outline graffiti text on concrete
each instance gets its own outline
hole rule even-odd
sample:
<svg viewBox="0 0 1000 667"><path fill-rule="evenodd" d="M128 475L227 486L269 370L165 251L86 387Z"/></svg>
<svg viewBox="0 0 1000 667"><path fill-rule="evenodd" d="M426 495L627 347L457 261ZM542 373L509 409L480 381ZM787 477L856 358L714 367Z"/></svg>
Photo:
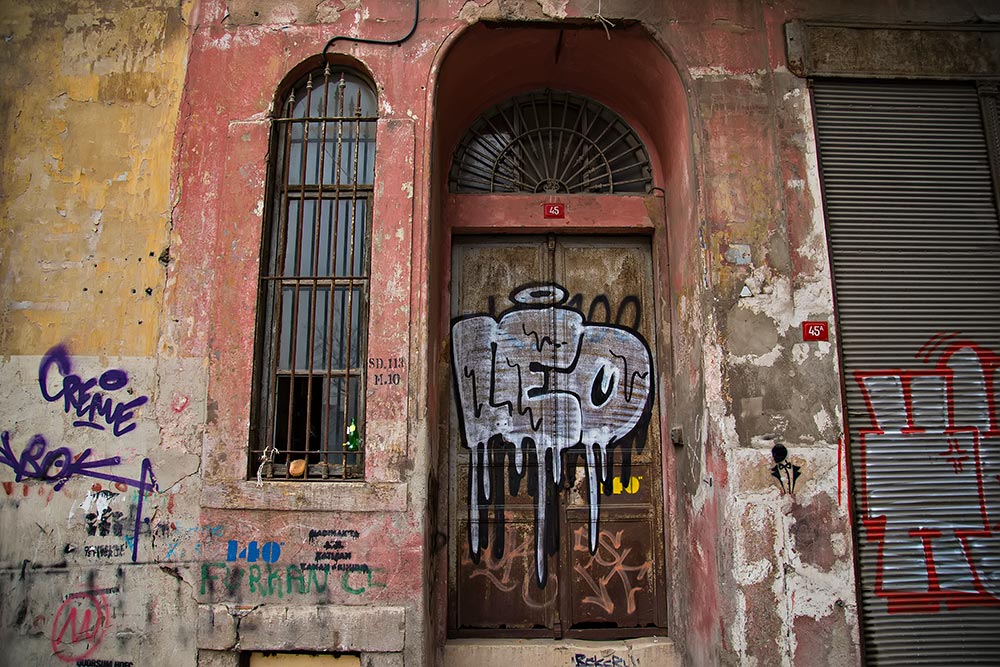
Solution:
<svg viewBox="0 0 1000 667"><path fill-rule="evenodd" d="M624 658L616 655L604 656L590 656L578 653L574 655L572 666L575 667L638 667L640 663L637 659L631 656Z"/></svg>
<svg viewBox="0 0 1000 667"><path fill-rule="evenodd" d="M60 344L49 350L43 357L38 370L38 383L43 398L50 402L62 401L64 412L75 415L74 426L105 430L109 425L114 436L119 437L135 429L134 417L136 409L148 402L148 396L141 396L125 401L109 397L108 394L124 389L128 394L128 376L123 369L109 369L96 378L84 379L72 372L73 368L72 361L66 348Z"/></svg>
<svg viewBox="0 0 1000 667"><path fill-rule="evenodd" d="M100 647L110 619L108 604L103 595L96 595L86 592L70 595L62 604L56 613L51 632L51 644L54 655L63 662L73 662L86 658Z"/></svg>
<svg viewBox="0 0 1000 667"><path fill-rule="evenodd" d="M83 545L84 555L88 558L115 558L123 556L127 550L127 544L115 544L111 545Z"/></svg>
<svg viewBox="0 0 1000 667"><path fill-rule="evenodd" d="M304 570L320 569L326 571L338 571L346 574L352 572L370 572L368 564L354 562L354 553L349 550L348 543L359 538L360 534L356 529L310 529L308 538L310 546L314 548L312 563L301 563L300 567Z"/></svg>
<svg viewBox="0 0 1000 667"><path fill-rule="evenodd" d="M67 446L49 450L47 440L40 434L34 435L19 456L15 455L10 443L10 433L5 431L0 434L0 463L14 470L16 483L26 479L35 479L47 482L55 482L53 487L57 492L73 477L86 477L108 481L135 488L138 492L138 497L134 529L132 558L133 562L137 559L137 539L142 523L142 507L145 494L157 490L156 480L149 458L142 459L139 480L112 474L104 469L119 465L122 460L117 456L90 461L92 450L88 448L75 456Z"/></svg>
<svg viewBox="0 0 1000 667"><path fill-rule="evenodd" d="M201 565L201 595L214 594L221 588L230 596L236 596L245 590L250 594L265 598L270 597L282 598L298 594L324 593L327 589L329 571L313 569L306 571L294 564L282 567L251 565L247 567L230 566L224 562L206 562Z"/></svg>

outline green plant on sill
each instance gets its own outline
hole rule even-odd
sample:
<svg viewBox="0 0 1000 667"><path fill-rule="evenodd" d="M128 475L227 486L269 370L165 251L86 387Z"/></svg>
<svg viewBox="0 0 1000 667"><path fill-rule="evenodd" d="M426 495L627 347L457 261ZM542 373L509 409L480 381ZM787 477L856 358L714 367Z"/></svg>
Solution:
<svg viewBox="0 0 1000 667"><path fill-rule="evenodd" d="M357 427L356 422L353 418L350 425L347 429L347 439L343 444L344 450L351 452L355 452L359 451L361 441Z"/></svg>

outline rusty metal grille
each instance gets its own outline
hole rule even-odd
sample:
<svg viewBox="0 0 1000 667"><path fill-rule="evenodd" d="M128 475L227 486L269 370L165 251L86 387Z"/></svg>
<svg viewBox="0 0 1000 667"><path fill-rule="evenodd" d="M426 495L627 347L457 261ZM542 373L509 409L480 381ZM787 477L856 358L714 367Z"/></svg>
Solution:
<svg viewBox="0 0 1000 667"><path fill-rule="evenodd" d="M260 479L306 481L357 479L364 477L364 392L369 280L369 243L373 188L377 105L372 86L354 73L328 68L305 77L290 93L272 127L275 132L271 221L260 280L261 305L256 433L250 457L250 474Z"/></svg>
<svg viewBox="0 0 1000 667"><path fill-rule="evenodd" d="M472 124L454 154L450 176L450 191L458 193L494 192L521 193L648 193L653 186L648 154L638 136L615 112L590 99L563 91L543 90L514 97L484 113Z"/></svg>

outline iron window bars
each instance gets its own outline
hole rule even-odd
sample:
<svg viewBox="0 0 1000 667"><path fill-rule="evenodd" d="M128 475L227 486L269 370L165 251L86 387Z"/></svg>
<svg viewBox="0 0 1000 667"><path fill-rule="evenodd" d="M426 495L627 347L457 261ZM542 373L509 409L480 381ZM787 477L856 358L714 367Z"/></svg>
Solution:
<svg viewBox="0 0 1000 667"><path fill-rule="evenodd" d="M482 114L471 126L455 151L450 176L450 191L457 193L509 192L560 193L648 193L653 186L648 154L635 132L613 111L593 100L571 93L546 89L513 97Z"/></svg>
<svg viewBox="0 0 1000 667"><path fill-rule="evenodd" d="M356 479L364 477L364 372L368 312L370 231L372 210L377 103L373 87L357 74L329 67L310 73L292 89L273 124L272 207L259 285L263 317L259 318L256 433L251 443L250 476L272 480L314 481Z"/></svg>

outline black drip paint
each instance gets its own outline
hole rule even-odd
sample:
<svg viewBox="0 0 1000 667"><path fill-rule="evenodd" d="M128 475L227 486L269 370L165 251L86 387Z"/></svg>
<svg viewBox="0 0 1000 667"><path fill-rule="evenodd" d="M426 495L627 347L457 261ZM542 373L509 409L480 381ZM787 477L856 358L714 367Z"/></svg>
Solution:
<svg viewBox="0 0 1000 667"><path fill-rule="evenodd" d="M557 552L560 540L559 499L568 479L574 480L583 455L590 515L589 551L595 554L599 496L613 493L616 457L622 486L630 484L633 453L641 453L645 447L654 392L651 351L637 331L642 315L639 298L632 296L623 299L611 324L612 307L607 295L594 297L584 320L582 295L576 294L566 306L567 291L557 284L531 284L514 290L509 297L516 305L496 316L492 297L486 314L460 316L452 323L454 372L464 446L470 450L469 500L469 542L472 561L478 563L482 552L492 545L493 557L502 557L505 550L506 497L519 495L523 478L527 476L526 492L534 499L536 580L540 588L546 586L548 557ZM572 408L576 423L550 411ZM552 361L533 358L551 350ZM524 341L525 348L510 344L513 339ZM631 319L632 329L620 323Z"/></svg>

